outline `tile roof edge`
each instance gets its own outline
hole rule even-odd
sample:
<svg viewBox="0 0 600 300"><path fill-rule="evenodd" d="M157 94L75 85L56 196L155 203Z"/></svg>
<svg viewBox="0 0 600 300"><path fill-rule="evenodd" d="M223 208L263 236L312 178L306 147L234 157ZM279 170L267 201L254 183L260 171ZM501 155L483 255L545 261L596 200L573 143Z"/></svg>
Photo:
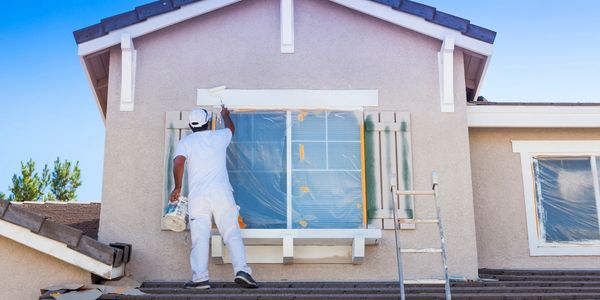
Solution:
<svg viewBox="0 0 600 300"><path fill-rule="evenodd" d="M74 31L73 34L76 43L79 44L96 39L105 35L112 31L143 22L148 18L177 10L185 6L202 0L162 0L155 1L136 7L132 10L124 12L104 18L100 22ZM493 44L496 36L496 32L486 28L472 24L466 19L440 11L433 7L411 0L368 0L389 6L392 9L419 17L434 24L455 30L466 36L486 43Z"/></svg>
<svg viewBox="0 0 600 300"><path fill-rule="evenodd" d="M123 250L107 245L82 234L81 230L72 227L48 220L44 217L25 209L6 200L0 199L0 220L28 229L35 235L42 236L64 244L70 248L82 254L94 259L107 265L118 266L122 264L123 254Z"/></svg>

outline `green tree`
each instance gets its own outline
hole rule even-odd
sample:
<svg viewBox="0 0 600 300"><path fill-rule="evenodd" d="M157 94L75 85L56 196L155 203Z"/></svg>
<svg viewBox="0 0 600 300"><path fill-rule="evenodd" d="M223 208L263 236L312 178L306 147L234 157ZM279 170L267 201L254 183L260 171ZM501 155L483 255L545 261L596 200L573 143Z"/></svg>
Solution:
<svg viewBox="0 0 600 300"><path fill-rule="evenodd" d="M6 195L2 192L0 192L0 199L2 200L6 199Z"/></svg>
<svg viewBox="0 0 600 300"><path fill-rule="evenodd" d="M8 188L12 193L8 200L20 202L27 201L39 201L43 196L50 180L49 171L47 165L45 165L41 175L35 172L35 162L31 159L26 163L21 162L21 175L14 174L12 178L12 186Z"/></svg>
<svg viewBox="0 0 600 300"><path fill-rule="evenodd" d="M72 168L72 163L66 160L63 163L58 156L55 162L54 160L54 169L52 172L50 183L50 192L48 196L49 200L59 201L63 201L63 202L76 200L76 190L81 184L79 162L76 162Z"/></svg>

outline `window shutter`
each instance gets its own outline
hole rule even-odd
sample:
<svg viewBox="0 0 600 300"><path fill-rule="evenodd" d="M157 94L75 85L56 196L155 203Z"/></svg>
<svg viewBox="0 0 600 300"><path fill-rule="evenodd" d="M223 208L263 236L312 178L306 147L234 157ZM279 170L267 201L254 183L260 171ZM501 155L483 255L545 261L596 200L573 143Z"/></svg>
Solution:
<svg viewBox="0 0 600 300"><path fill-rule="evenodd" d="M382 111L366 111L365 116L365 147L366 189L368 210L369 227L388 229L394 229L393 212L393 207L390 182L395 175L398 190L412 190L412 162L410 124L410 114L406 112ZM413 196L402 196L397 204L399 218L413 218Z"/></svg>

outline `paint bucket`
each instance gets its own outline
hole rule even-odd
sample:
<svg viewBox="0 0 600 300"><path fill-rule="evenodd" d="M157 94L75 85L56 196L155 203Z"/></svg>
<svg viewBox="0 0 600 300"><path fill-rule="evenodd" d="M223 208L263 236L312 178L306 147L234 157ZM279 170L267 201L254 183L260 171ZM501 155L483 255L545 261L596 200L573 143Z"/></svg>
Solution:
<svg viewBox="0 0 600 300"><path fill-rule="evenodd" d="M168 229L176 232L180 232L186 230L187 225L188 200L185 196L180 196L177 202L168 204L165 214L162 219L163 226Z"/></svg>

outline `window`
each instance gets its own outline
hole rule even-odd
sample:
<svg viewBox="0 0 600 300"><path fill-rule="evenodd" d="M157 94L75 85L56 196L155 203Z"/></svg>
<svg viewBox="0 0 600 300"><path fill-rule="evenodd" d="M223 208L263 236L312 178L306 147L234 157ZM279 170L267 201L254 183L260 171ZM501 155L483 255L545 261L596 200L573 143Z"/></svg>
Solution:
<svg viewBox="0 0 600 300"><path fill-rule="evenodd" d="M364 211L361 143L362 113L354 111L256 111L233 113L231 115L236 127L236 132L228 149L227 165L236 201L240 207L240 214L246 228L288 228L292 229L349 228L362 228Z"/></svg>
<svg viewBox="0 0 600 300"><path fill-rule="evenodd" d="M531 255L600 255L600 227L599 218L600 198L599 179L600 149L597 141L513 141L514 152L521 152L525 198L529 236L530 251Z"/></svg>

